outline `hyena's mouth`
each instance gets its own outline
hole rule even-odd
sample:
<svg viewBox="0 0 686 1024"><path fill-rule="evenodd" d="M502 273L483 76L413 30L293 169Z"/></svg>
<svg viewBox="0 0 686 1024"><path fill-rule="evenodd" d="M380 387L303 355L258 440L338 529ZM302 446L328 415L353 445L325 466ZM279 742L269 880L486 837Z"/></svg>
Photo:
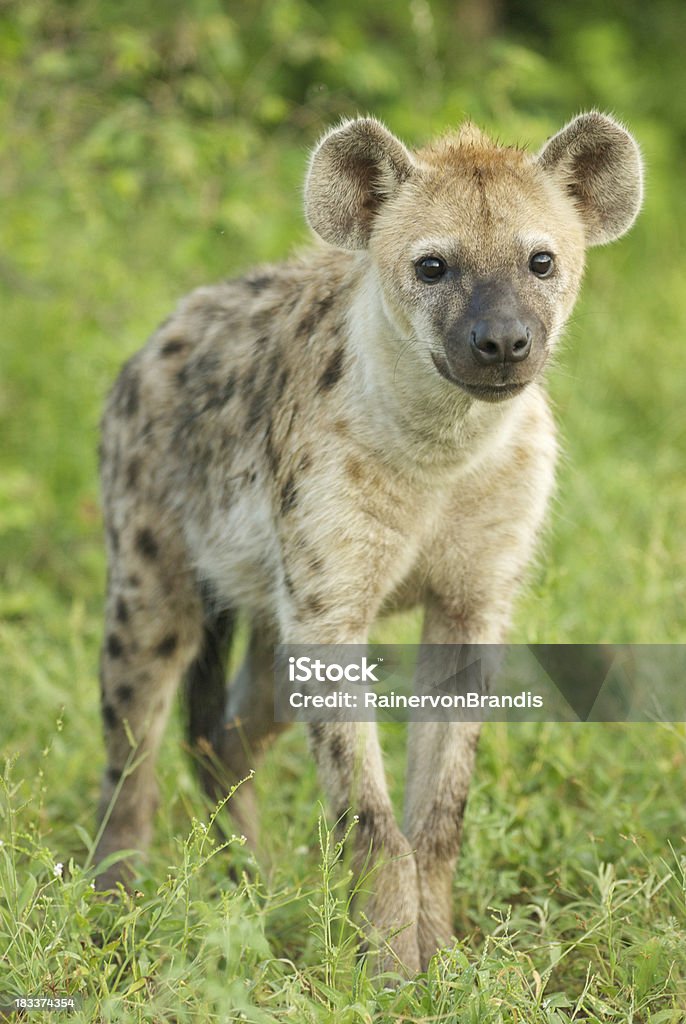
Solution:
<svg viewBox="0 0 686 1024"><path fill-rule="evenodd" d="M431 354L432 360L438 371L444 378L470 395L483 401L494 403L506 400L520 394L528 385L531 381L510 381L500 384L472 383L466 382L452 374L446 361L432 352Z"/></svg>
<svg viewBox="0 0 686 1024"><path fill-rule="evenodd" d="M488 402L499 402L515 396L519 394L527 387L530 382L512 383L492 386L488 385L478 385L468 384L453 377L454 383L472 396Z"/></svg>

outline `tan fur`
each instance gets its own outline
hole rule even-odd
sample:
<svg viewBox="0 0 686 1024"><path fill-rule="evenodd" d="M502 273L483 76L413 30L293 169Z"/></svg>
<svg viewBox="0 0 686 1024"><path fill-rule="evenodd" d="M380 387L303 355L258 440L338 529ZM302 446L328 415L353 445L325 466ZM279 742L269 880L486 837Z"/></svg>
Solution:
<svg viewBox="0 0 686 1024"><path fill-rule="evenodd" d="M640 201L640 165L635 144L616 122L595 114L573 121L537 157L493 144L471 125L413 154L372 118L347 123L327 134L313 155L306 184L306 215L326 243L302 258L192 293L124 369L110 397L103 421L102 473L110 569L102 681L108 760L101 806L104 814L118 784L122 789L104 830L98 856L147 843L155 797L154 761L172 695L184 673L188 676L192 734L224 765L221 785L209 768L203 778L212 794L246 774L277 729L273 720L271 654L274 642L364 643L373 620L392 608L421 603L425 610L424 638L428 643L497 642L505 637L514 598L536 543L554 478L555 436L541 375L579 290L586 245L619 235L630 226ZM357 812L356 864L372 852L375 891L367 910L374 939L381 941L381 965L417 970L452 933L450 890L479 730L472 725L412 725L404 829L395 823L374 726L335 723L310 729L313 753L336 815ZM249 654L224 703L224 673L233 615L240 609L251 621ZM258 843L253 791L245 784L231 805L239 826ZM415 264L425 256L439 256L448 268L440 282L423 283ZM529 258L541 250L555 254L555 272L545 281L531 273ZM139 745L136 770L121 780L130 751L127 727ZM109 885L125 871L117 864L103 879Z"/></svg>

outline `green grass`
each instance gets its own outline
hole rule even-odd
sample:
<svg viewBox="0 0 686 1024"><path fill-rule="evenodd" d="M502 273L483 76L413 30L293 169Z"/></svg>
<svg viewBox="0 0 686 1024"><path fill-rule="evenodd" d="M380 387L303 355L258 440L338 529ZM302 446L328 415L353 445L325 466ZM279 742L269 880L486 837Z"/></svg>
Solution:
<svg viewBox="0 0 686 1024"><path fill-rule="evenodd" d="M32 680L42 720L31 700L16 718L17 752L6 764L0 802L3 842L0 848L0 939L2 992L77 994L83 1002L78 1021L383 1021L672 1022L681 1021L686 995L686 859L683 855L682 779L686 760L686 732L681 726L491 726L486 729L466 822L465 844L456 883L456 925L464 940L435 959L427 976L392 993L375 991L354 957L354 931L347 921L349 876L324 828L316 784L300 736L291 732L259 771L267 854L259 868L235 838L227 851L216 847L189 765L181 754L177 727L166 742L160 771L163 799L154 848L132 896L117 904L102 904L92 890L88 864L100 752L95 700L69 701L52 686L49 667L40 667ZM401 775L400 731L390 731L391 778ZM76 651L73 664L78 682L88 668ZM228 863L239 867L239 881L230 878ZM54 714L61 696L69 708Z"/></svg>
<svg viewBox="0 0 686 1024"><path fill-rule="evenodd" d="M161 803L153 848L131 897L109 905L95 898L89 861L103 758L96 687L104 570L96 471L97 421L118 367L190 287L284 255L305 238L298 199L307 145L327 120L373 106L395 129L416 140L470 112L507 140L540 140L583 103L614 107L634 120L649 167L646 209L630 237L590 256L585 289L549 382L565 451L549 530L518 613L513 638L533 642L686 642L686 450L682 358L686 321L682 243L686 228L683 188L673 175L683 157L679 134L634 89L634 64L612 48L612 22L583 36L614 53L611 84L585 48L583 94L571 88L580 66L556 64L502 39L470 83L423 40L436 72L419 102L407 104L415 47L375 49L341 13L345 44L324 45L325 22L308 8L309 44L338 76L336 90L320 94L311 70L308 100L287 93L309 58L285 39L299 4L275 4L276 64L289 80L260 89L261 62L247 81L251 110L202 114L202 83L222 76L202 60L220 60L230 94L233 47L248 30L208 13L196 38L186 25L176 42L198 67L167 77L144 70L158 50L128 27L80 38L59 4L49 31L40 27L40 3L17 5L1 38L0 129L7 144L0 166L0 299L2 306L0 393L0 677L4 681L0 721L0 999L16 993L79 996L77 1021L92 1022L457 1022L461 1024L676 1024L686 1019L686 729L662 725L488 725L484 731L455 886L457 946L438 955L426 976L392 991L378 991L356 959L346 866L327 831L314 771L301 733L290 731L258 770L267 856L257 866L238 839L218 850L175 717L160 756ZM403 773L403 731L389 727L384 734L392 789L399 798ZM368 48L366 92L347 94L361 67L346 56L353 46ZM395 637L416 637L415 618L394 625Z"/></svg>

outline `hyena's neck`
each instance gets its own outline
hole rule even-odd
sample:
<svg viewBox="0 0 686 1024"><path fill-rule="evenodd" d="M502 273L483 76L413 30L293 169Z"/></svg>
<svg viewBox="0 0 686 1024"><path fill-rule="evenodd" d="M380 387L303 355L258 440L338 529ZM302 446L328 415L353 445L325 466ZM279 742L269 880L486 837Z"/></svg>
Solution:
<svg viewBox="0 0 686 1024"><path fill-rule="evenodd" d="M407 465L444 470L459 469L476 464L495 449L508 442L528 403L526 394L505 403L491 404L472 399L458 388L441 378L432 363L427 343L416 336L402 337L390 320L372 276L361 272L361 260L357 267L351 266L353 296L348 316L348 342L353 358L350 401L358 433L370 447L378 448L386 458Z"/></svg>

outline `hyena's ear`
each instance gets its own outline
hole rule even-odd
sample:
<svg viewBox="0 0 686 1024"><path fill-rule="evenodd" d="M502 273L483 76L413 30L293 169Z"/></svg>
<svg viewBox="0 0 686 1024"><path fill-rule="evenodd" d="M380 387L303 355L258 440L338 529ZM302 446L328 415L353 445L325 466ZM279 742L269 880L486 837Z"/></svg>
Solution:
<svg viewBox="0 0 686 1024"><path fill-rule="evenodd" d="M540 163L546 170L553 171L575 200L585 227L587 245L597 245L612 241L626 232L632 225L640 209L642 200L642 166L639 148L630 134L614 119L597 111L578 116L547 142L538 157Z"/></svg>
<svg viewBox="0 0 686 1024"><path fill-rule="evenodd" d="M367 248L374 218L382 203L392 196L413 171L414 163L409 151L379 122L370 117L347 121L324 136L313 152L305 184L305 214L310 225L326 242L345 249L356 250Z"/></svg>

